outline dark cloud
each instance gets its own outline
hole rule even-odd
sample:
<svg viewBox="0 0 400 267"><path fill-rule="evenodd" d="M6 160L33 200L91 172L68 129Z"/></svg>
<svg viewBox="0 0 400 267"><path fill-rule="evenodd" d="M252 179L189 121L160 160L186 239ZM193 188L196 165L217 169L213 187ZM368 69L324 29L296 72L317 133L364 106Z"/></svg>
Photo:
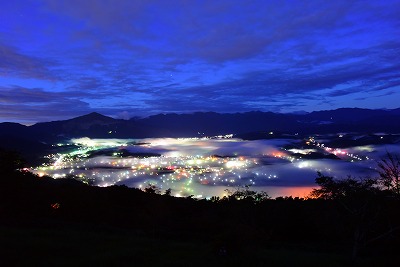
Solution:
<svg viewBox="0 0 400 267"><path fill-rule="evenodd" d="M34 123L38 121L44 121L53 120L53 118L62 118L66 119L72 116L78 116L88 111L89 104L79 100L79 98L85 96L85 93L75 92L62 93L51 92L47 92L37 88L30 89L19 87L12 88L0 88L0 117L4 120L13 118L13 121L16 121L24 123Z"/></svg>
<svg viewBox="0 0 400 267"><path fill-rule="evenodd" d="M152 0L148 1L122 0L55 1L44 0L40 1L13 1L4 5L0 12L2 26L0 30L0 97L10 110L20 110L20 115L2 115L1 120L15 119L32 114L39 117L62 116L53 108L65 105L64 114L86 113L95 110L125 117L129 114L149 115L159 112L181 112L204 111L237 112L257 109L267 111L306 110L336 108L346 105L376 108L395 108L393 98L399 97L400 45L398 38L400 32L399 1L317 1L238 1L226 0L218 1ZM68 111L67 107L77 102L76 109ZM370 97L377 97L372 106Z"/></svg>
<svg viewBox="0 0 400 267"><path fill-rule="evenodd" d="M16 49L12 47L0 43L0 75L9 77L18 76L28 78L33 78L51 80L56 77L51 76L49 71L46 67L46 65L50 65L50 62L44 59L34 56L25 55L21 53Z"/></svg>

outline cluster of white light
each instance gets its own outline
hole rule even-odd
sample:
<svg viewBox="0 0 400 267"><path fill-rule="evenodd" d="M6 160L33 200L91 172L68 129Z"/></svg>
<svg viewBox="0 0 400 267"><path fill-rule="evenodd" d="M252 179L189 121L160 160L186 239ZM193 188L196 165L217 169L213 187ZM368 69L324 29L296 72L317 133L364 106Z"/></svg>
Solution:
<svg viewBox="0 0 400 267"><path fill-rule="evenodd" d="M312 148L306 149L281 149L270 146L266 149L257 147L259 143L246 143L242 140L234 139L230 135L214 137L216 140L203 141L212 137L174 139L168 138L133 140L122 140L114 139L95 140L87 138L75 139L63 149L64 144L57 144L61 151L70 150L68 153L56 153L46 156L51 163L32 169L40 175L49 175L55 178L63 178L70 174L78 177L85 181L101 186L108 186L120 183L125 183L135 187L144 188L151 182L163 189L172 188L175 194L182 195L199 195L198 188L204 185L211 186L230 186L234 187L246 184L258 185L268 179L277 179L281 173L271 166L260 164L260 160L291 164L295 168L319 171L331 170L315 160L307 160L301 157L294 157L292 153L305 155L315 151L322 150L339 156L348 157L352 160L362 160L359 156L341 149L336 149L328 147L311 137L306 141ZM122 148L127 150L151 152L161 150L163 156L145 157L136 157L132 156L121 158L121 152L110 150L115 148ZM228 147L235 147L238 143L247 149L251 148L253 153L253 146L259 154L248 154L232 153L240 150L235 148L230 150L224 150ZM89 157L94 151L103 149L111 149L106 151L112 156L105 156ZM221 151L222 156L227 151L230 156L218 157L209 151ZM234 144L230 142L239 142Z"/></svg>
<svg viewBox="0 0 400 267"><path fill-rule="evenodd" d="M243 157L239 156L229 157L202 156L198 155L190 156L185 156L175 150L159 157L133 157L121 158L116 155L110 156L88 157L90 152L106 148L126 146L128 142L124 142L117 140L93 140L88 138L72 139L75 149L67 153L62 153L47 155L51 163L32 170L40 175L49 175L55 178L62 178L68 175L74 175L100 186L108 186L128 180L137 179L139 188L145 187L149 180L156 181L161 188L178 187L179 194L184 195L195 193L192 187L192 183L204 185L229 185L233 186L240 185L244 178L246 183L256 184L257 178L277 179L277 175L273 173L259 172L255 173L254 168L258 163L256 158ZM161 139L143 140L142 147L146 147L176 145L180 143L184 145L191 139ZM229 140L233 135L215 137Z"/></svg>

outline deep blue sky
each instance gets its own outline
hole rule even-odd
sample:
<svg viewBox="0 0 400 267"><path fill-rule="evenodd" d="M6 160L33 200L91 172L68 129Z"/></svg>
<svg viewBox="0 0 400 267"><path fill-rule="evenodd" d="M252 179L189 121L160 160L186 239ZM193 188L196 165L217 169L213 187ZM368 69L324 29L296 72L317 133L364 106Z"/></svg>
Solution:
<svg viewBox="0 0 400 267"><path fill-rule="evenodd" d="M32 122L65 119L95 111L108 115L122 118L172 112L185 113L197 111L240 112L255 110L281 112L309 111L350 107L373 108L400 108L400 1L302 0L287 1L183 0L156 0L152 1L126 0L20 0L0 1L0 121Z"/></svg>

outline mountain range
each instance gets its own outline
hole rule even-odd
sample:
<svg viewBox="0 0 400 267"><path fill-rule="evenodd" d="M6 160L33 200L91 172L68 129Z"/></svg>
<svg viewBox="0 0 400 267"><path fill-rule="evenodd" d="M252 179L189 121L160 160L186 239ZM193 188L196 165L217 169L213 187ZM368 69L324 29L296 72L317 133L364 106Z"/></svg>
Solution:
<svg viewBox="0 0 400 267"><path fill-rule="evenodd" d="M203 112L188 114L162 114L141 118L133 118L129 120L116 119L97 113L92 113L67 120L44 122L28 126L10 122L0 123L0 149L13 150L18 151L29 163L40 163L44 154L53 152L52 144L73 138L81 137L98 138L123 138L192 137L215 136L219 135L232 134L236 137L248 140L277 138L281 136L297 138L307 137L308 135L332 133L332 134L349 132L365 134L378 133L382 132L396 134L400 133L400 109L384 110L376 110L353 108L343 108L338 110L320 111L304 114L287 114L268 112L225 113Z"/></svg>
<svg viewBox="0 0 400 267"><path fill-rule="evenodd" d="M200 112L189 114L162 114L141 118L133 118L129 120L116 119L96 113L92 113L67 120L46 122L39 123L29 126L8 122L0 124L0 138L10 137L45 142L50 142L77 137L106 138L143 138L166 137L193 137L232 134L239 137L252 135L256 136L271 132L293 134L315 134L349 132L371 133L378 132L400 133L400 108L389 110L377 110L353 108L343 108L334 110L313 112L305 114L287 114L257 111L242 113L226 113Z"/></svg>

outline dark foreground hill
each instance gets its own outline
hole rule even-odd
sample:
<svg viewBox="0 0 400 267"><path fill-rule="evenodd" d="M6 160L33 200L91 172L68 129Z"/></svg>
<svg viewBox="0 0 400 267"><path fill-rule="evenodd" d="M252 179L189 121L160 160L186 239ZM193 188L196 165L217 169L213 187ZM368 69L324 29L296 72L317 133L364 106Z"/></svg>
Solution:
<svg viewBox="0 0 400 267"><path fill-rule="evenodd" d="M151 193L122 186L114 186L103 188L89 186L72 179L53 179L9 170L0 172L0 243L2 247L0 254L2 266L203 266L397 266L399 258L397 251L400 240L399 233L394 231L375 240L375 237L386 231L387 225L398 226L400 222L398 199L380 198L372 207L378 206L379 213L367 218L350 214L342 204L333 200L286 198L269 199L259 202L231 199L196 200L189 198L179 198ZM356 259L350 260L359 225L364 225L368 229L361 231L373 241L360 247ZM360 219L367 221L361 224Z"/></svg>

